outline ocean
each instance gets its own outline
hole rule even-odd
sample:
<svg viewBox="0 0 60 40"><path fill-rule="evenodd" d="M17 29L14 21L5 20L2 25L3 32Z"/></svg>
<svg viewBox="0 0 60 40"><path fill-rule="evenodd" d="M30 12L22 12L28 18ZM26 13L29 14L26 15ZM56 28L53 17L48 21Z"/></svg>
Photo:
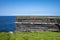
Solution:
<svg viewBox="0 0 60 40"><path fill-rule="evenodd" d="M16 25L15 23L16 19L16 16L0 16L0 32L6 32L13 31L13 33L16 29Z"/></svg>

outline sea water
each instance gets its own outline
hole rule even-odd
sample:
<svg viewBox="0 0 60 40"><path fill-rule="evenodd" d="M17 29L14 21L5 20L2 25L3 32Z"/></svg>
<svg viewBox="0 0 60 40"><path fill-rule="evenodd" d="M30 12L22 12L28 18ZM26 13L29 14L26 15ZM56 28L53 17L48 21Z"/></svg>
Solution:
<svg viewBox="0 0 60 40"><path fill-rule="evenodd" d="M0 16L0 32L10 32L10 31L14 32L16 30L16 26L15 22L16 20L16 16Z"/></svg>

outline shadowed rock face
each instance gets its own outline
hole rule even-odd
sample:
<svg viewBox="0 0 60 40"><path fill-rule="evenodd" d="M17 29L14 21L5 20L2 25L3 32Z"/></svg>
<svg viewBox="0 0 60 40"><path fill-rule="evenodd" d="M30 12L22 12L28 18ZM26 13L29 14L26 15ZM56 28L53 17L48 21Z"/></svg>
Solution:
<svg viewBox="0 0 60 40"><path fill-rule="evenodd" d="M54 24L58 27L58 28L60 32L60 25L58 24Z"/></svg>
<svg viewBox="0 0 60 40"><path fill-rule="evenodd" d="M14 22L16 21L16 17L14 16L0 16L0 32L4 32L15 31L16 27L16 24Z"/></svg>
<svg viewBox="0 0 60 40"><path fill-rule="evenodd" d="M60 19L57 19L57 23L59 24L55 24L58 28L60 32L60 24L59 26L60 22Z"/></svg>

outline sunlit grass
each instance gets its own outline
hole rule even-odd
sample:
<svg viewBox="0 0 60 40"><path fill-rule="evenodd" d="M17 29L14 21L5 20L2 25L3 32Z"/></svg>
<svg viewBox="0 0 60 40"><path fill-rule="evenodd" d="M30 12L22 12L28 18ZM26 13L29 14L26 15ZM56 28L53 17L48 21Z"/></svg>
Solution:
<svg viewBox="0 0 60 40"><path fill-rule="evenodd" d="M19 32L15 34L14 32L13 34L2 32L4 33L0 33L0 40L60 40L60 32Z"/></svg>
<svg viewBox="0 0 60 40"><path fill-rule="evenodd" d="M16 40L60 40L60 33L54 32L30 32L24 33L20 32L22 33L16 33Z"/></svg>

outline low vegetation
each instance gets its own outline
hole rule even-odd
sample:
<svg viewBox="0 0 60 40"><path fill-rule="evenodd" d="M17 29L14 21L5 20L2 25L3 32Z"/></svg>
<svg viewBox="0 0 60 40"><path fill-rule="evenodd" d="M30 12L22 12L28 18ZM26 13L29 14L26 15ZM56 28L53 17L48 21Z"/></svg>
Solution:
<svg viewBox="0 0 60 40"><path fill-rule="evenodd" d="M0 32L0 40L15 40L15 36L16 35L12 34L5 32Z"/></svg>
<svg viewBox="0 0 60 40"><path fill-rule="evenodd" d="M5 33L0 33L0 40L60 40L60 32L19 32L15 34Z"/></svg>
<svg viewBox="0 0 60 40"><path fill-rule="evenodd" d="M16 40L60 40L60 33L54 32L34 32L28 33L30 32L26 33L17 33L16 36Z"/></svg>

